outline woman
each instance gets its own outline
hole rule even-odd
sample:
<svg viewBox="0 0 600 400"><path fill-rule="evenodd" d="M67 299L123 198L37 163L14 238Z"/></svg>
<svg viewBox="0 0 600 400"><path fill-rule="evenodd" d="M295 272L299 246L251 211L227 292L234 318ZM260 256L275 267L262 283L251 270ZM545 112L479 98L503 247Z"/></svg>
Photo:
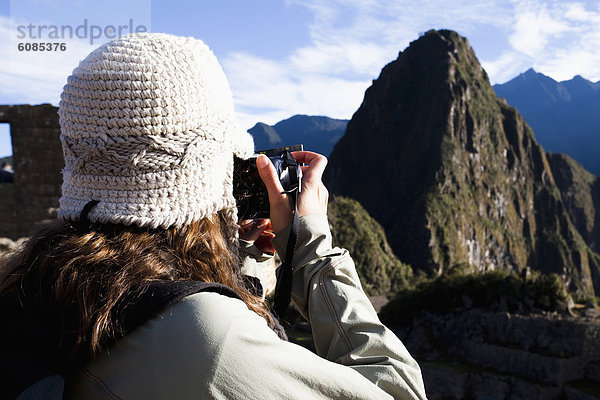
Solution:
<svg viewBox="0 0 600 400"><path fill-rule="evenodd" d="M253 138L237 127L229 85L214 55L201 41L163 34L135 34L111 41L92 52L74 71L62 93L59 114L65 164L58 225L35 236L9 266L2 287L3 296L17 295L22 308L39 320L61 360L76 366L67 377L67 391L71 398L99 399L132 398L155 399L213 398L242 399L339 399L425 398L420 369L396 336L381 324L361 287L352 260L345 249L333 248L327 218L327 191L320 181L327 159L310 151L293 153L303 165L302 191L297 202L301 225L294 257L293 303L311 323L318 355L279 338L277 324L262 299L246 288L240 270L237 217L232 190L233 156L247 158L253 154ZM122 310L154 282L196 281L220 283L233 290L234 295L205 290L185 297L115 341L123 330ZM261 155L256 163L269 194L274 247L283 259L292 213L290 204L268 159ZM265 224L243 229L243 238L252 240L264 233Z"/></svg>

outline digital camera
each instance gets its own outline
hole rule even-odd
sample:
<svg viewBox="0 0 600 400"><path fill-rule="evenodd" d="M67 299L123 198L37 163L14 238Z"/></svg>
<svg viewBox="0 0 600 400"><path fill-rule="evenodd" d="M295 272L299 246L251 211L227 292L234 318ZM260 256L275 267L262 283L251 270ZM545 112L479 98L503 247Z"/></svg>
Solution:
<svg viewBox="0 0 600 400"><path fill-rule="evenodd" d="M297 188L299 193L301 189L302 170L300 164L296 162L290 152L303 150L303 144L296 145L258 151L250 158L246 160L235 158L234 162L233 193L236 200L238 211L238 218L241 220L246 219L269 218L269 207L268 194L266 188L259 175L256 164L256 160L260 154L264 154L270 159L274 166L284 191L291 191Z"/></svg>

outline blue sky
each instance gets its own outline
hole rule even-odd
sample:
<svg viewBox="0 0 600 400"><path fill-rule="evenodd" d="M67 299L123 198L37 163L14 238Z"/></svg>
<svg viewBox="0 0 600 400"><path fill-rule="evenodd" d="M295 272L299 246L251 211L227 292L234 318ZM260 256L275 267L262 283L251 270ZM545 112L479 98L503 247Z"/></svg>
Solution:
<svg viewBox="0 0 600 400"><path fill-rule="evenodd" d="M298 113L349 119L361 103L365 91L384 65L393 60L410 42L429 29L452 28L467 37L493 83L502 83L531 67L558 80L567 80L578 74L594 82L600 79L600 1L540 0L468 0L454 1L432 0L254 0L186 1L166 0L111 0L95 1L73 0L0 0L0 104L37 103L49 102L57 105L66 78L81 59L107 39L101 36L90 45L90 37L59 40L68 44L65 52L18 52L17 44L35 39L19 39L17 27L21 25L81 25L84 20L101 28L133 21L151 31L196 37L205 41L218 57L229 80L241 126L249 128L259 121L273 123ZM0 123L0 156L10 153L7 127Z"/></svg>

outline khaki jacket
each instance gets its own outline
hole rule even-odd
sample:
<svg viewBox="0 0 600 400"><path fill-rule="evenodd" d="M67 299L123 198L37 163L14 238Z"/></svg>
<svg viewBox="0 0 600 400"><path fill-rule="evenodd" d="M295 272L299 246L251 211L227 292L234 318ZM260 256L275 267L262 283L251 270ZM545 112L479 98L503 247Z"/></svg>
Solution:
<svg viewBox="0 0 600 400"><path fill-rule="evenodd" d="M71 395L76 399L319 399L422 399L426 397L420 369L399 339L380 322L361 286L352 259L346 250L332 247L327 217L322 214L301 217L299 236L293 263L295 267L292 300L312 326L317 355L302 347L279 339L262 318L250 310L239 300L208 292L191 295L169 308L116 343L83 369L73 380ZM274 239L275 247L283 259L287 237L285 232Z"/></svg>

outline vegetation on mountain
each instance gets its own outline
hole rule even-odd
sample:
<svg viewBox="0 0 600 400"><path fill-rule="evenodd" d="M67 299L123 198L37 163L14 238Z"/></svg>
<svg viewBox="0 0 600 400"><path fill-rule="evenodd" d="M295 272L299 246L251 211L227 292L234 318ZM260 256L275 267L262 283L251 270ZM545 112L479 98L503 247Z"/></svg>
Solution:
<svg viewBox="0 0 600 400"><path fill-rule="evenodd" d="M568 312L568 296L566 288L563 282L557 274L544 275L538 273L529 278L524 278L508 271L497 270L481 274L469 274L453 273L420 283L417 287L400 291L397 296L382 309L379 315L383 322L389 322L395 325L409 322L424 311L443 314L465 308L479 308L498 311L527 313L535 310Z"/></svg>
<svg viewBox="0 0 600 400"><path fill-rule="evenodd" d="M400 289L408 286L412 280L413 276L412 268L399 260L393 253L388 243L384 230L363 208L357 201L342 197L334 197L330 202L328 208L328 216L332 233L334 246L345 248L349 251L355 263L363 287L366 293L371 296L382 295L390 296L396 294Z"/></svg>

